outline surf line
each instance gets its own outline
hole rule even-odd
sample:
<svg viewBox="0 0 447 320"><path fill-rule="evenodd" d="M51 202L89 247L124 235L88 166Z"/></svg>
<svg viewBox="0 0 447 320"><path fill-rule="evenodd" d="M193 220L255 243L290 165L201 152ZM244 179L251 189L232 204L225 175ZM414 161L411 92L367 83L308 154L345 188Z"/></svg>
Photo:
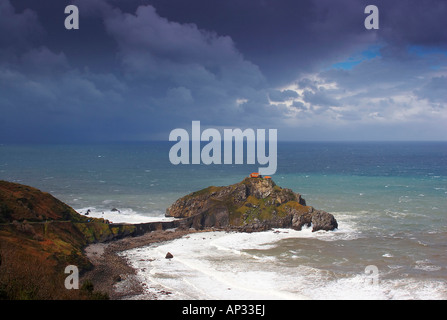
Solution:
<svg viewBox="0 0 447 320"><path fill-rule="evenodd" d="M223 164L233 164L233 140L234 142L234 164L244 164L244 139L246 142L246 164L252 164L267 165L266 167L259 167L258 172L262 175L272 175L276 173L277 167L277 129L268 129L268 154L266 154L266 129L258 129L256 130L249 128L242 131L239 127L234 129L223 129ZM170 133L169 137L169 141L178 141L171 148L169 152L169 158L171 163L175 165L182 164L203 164L207 165L214 164L218 165L222 164L222 136L219 130L212 128L208 128L201 132L200 121L192 121L191 138L187 130L180 128L173 129ZM201 142L207 142L201 149ZM190 149L192 152L190 156Z"/></svg>

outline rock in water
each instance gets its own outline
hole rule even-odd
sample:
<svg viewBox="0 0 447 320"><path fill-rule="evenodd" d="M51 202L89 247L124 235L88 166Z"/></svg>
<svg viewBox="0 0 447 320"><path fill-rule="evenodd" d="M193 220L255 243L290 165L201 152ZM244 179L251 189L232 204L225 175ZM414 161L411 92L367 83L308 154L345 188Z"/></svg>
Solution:
<svg viewBox="0 0 447 320"><path fill-rule="evenodd" d="M209 227L215 227L250 232L267 230L273 228L293 228L299 230L304 226L314 226L312 231L325 230L333 230L338 227L337 221L332 214L307 206L305 201L299 193L295 193L290 189L278 187L272 180L259 177L253 178L249 177L238 183L228 186L218 187L212 186L185 196L173 203L166 211L166 217L186 218L183 223L185 227L191 227L198 229Z"/></svg>
<svg viewBox="0 0 447 320"><path fill-rule="evenodd" d="M173 255L169 252L168 252L165 257L167 259L172 259L173 257Z"/></svg>
<svg viewBox="0 0 447 320"><path fill-rule="evenodd" d="M313 229L312 228L313 233L314 231L323 230L327 231L332 230L336 228L338 228L338 224L336 220L333 215L321 210L317 210L313 212L312 212L311 216Z"/></svg>

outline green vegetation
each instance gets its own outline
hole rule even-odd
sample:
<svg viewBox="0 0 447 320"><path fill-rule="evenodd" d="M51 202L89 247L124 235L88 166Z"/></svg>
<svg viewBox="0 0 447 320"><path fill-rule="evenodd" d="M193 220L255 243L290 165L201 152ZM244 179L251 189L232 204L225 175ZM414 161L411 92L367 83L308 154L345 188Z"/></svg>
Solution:
<svg viewBox="0 0 447 320"><path fill-rule="evenodd" d="M244 204L236 209L230 210L230 222L234 225L240 225L252 223L256 220L270 220L276 218L283 218L290 214L292 208L295 212L304 213L308 212L310 207L302 205L295 201L290 201L286 203L282 204L277 203L271 196L263 199L259 199L252 196L249 196Z"/></svg>
<svg viewBox="0 0 447 320"><path fill-rule="evenodd" d="M167 211L168 215L179 217L190 217L202 212L209 217L215 213L221 212L224 207L228 213L228 222L230 226L242 226L260 221L264 221L286 217L292 213L305 213L309 212L309 207L305 206L305 202L300 195L295 193L289 189L284 189L276 185L272 180L260 177L258 178L245 178L241 182L228 186L220 187L212 186L192 193L177 200ZM218 219L222 219L221 215Z"/></svg>

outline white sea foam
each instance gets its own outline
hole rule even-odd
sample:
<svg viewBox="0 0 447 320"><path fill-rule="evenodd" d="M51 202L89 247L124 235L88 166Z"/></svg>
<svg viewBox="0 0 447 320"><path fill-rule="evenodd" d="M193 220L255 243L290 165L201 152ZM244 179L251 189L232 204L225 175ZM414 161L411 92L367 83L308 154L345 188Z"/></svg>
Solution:
<svg viewBox="0 0 447 320"><path fill-rule="evenodd" d="M227 232L212 232L196 233L187 237L164 243L127 251L122 253L138 271L142 282L149 284L148 292L156 292L161 290L173 292L166 298L175 299L250 299L305 299L310 298L298 290L295 284L298 275L295 268L278 268L276 257L248 253L248 250L268 250L276 247L278 241L290 238L313 238L328 241L346 238L346 230L312 232L310 228L304 228L300 231L289 229L276 229L263 232L249 233ZM172 260L165 259L166 252L171 252L174 256Z"/></svg>
<svg viewBox="0 0 447 320"><path fill-rule="evenodd" d="M150 294L168 290L172 294L159 296L163 299L242 299L246 300L259 299L447 299L447 283L440 281L424 280L407 277L385 279L386 275L379 272L379 283L373 286L371 275L360 269L358 274L346 273L335 273L323 267L300 264L284 264L283 260L291 255L291 260L302 259L303 252L296 249L291 250L285 255L271 256L262 256L259 251L275 248L280 240L291 238L313 238L317 240L327 241L332 238L340 240L349 239L341 231L312 233L310 228L305 228L301 231L282 229L254 233L214 232L195 233L180 239L126 251L121 254L127 258L130 264L138 270L138 275ZM424 260L418 262L415 267L427 271L434 271L433 265ZM166 252L171 252L175 256L171 259L165 259ZM385 252L382 256L392 258L391 254ZM397 266L392 270L398 270L402 266Z"/></svg>
<svg viewBox="0 0 447 320"><path fill-rule="evenodd" d="M447 286L445 282L439 281L424 281L408 278L385 280L379 279L377 284L373 284L371 280L371 275L361 274L352 276L326 282L325 278L309 283L304 283L299 289L312 299L355 300L399 300L420 299L424 300L428 299L441 300L447 298L446 290Z"/></svg>
<svg viewBox="0 0 447 320"><path fill-rule="evenodd" d="M259 268L259 259L240 250L244 249L264 247L264 242L271 238L272 232L251 234L239 233L209 232L193 234L186 238L176 240L159 245L127 251L124 254L139 271L139 275L143 281L151 284L152 291L157 291L162 287L174 293L168 298L179 299L238 299L242 298L247 299L300 299L307 298L296 292L284 290L286 284L279 273L269 267ZM171 252L175 257L169 260L164 258L166 252ZM279 239L287 235L286 233L276 233ZM254 235L252 246L249 238ZM260 237L256 237L260 234L264 235Z"/></svg>
<svg viewBox="0 0 447 320"><path fill-rule="evenodd" d="M430 272L437 271L441 270L442 268L439 266L434 265L427 259L423 260L420 260L416 261L416 264L414 268L417 269Z"/></svg>
<svg viewBox="0 0 447 320"><path fill-rule="evenodd" d="M88 215L89 217L98 218L103 218L111 222L116 223L142 223L160 221L171 221L175 218L164 217L161 212L154 212L146 214L136 212L131 209L120 209L117 211L98 209L94 207L87 207L83 208L77 209L75 210L82 215L85 215L89 209Z"/></svg>

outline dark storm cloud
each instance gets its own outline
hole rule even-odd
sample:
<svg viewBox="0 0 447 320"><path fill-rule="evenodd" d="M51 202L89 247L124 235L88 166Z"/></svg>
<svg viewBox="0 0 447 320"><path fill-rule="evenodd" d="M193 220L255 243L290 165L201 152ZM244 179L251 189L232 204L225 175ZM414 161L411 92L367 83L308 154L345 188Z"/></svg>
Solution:
<svg viewBox="0 0 447 320"><path fill-rule="evenodd" d="M140 139L161 131L169 131L175 126L190 124L192 120L201 119L209 125L220 125L231 122L240 124L257 101L257 111L267 110L268 100L261 90L265 88L265 79L257 66L243 58L230 37L218 35L211 31L201 30L192 24L180 24L160 17L152 6L140 6L132 15L98 0L95 7L89 2L91 15L99 14L104 23L104 32L116 42L117 49L112 53L115 57L115 65L112 70L120 69L118 74L90 70L90 64L84 67L77 61L73 62L70 58L72 53L54 52L44 45L24 51L13 56L0 72L2 110L8 116L8 127L3 126L2 136L18 137L17 133L31 129L42 134L41 139L55 139L76 136L80 139L96 138L121 139ZM238 98L246 103L237 103ZM65 133L56 136L57 131ZM40 126L46 129L35 130ZM15 15L21 14L11 11Z"/></svg>
<svg viewBox="0 0 447 320"><path fill-rule="evenodd" d="M364 8L370 2L359 0L258 0L248 1L232 0L220 1L198 0L16 0L3 0L0 4L0 137L6 141L33 139L37 141L58 140L121 140L155 138L165 139L172 128L189 126L192 120L200 120L207 126L246 127L280 127L291 133L312 123L320 125L319 137L345 137L344 129L393 126L397 129L418 127L413 121L425 121L421 127L435 120L434 128L445 119L447 50L446 23L447 10L445 1L374 1L380 10L380 29L369 31L364 28ZM80 30L68 31L63 28L63 8L70 3L78 5L81 13ZM361 56L359 62L351 70L333 68L335 64L346 61L354 56ZM373 56L366 54L372 46L380 47Z"/></svg>
<svg viewBox="0 0 447 320"><path fill-rule="evenodd" d="M16 13L14 8L9 1L2 1L0 4L0 31L0 45L3 50L27 47L34 43L33 38L41 36L43 32L43 28L39 25L37 14L31 10L27 9L20 13Z"/></svg>
<svg viewBox="0 0 447 320"><path fill-rule="evenodd" d="M317 1L307 0L302 1L288 0L262 0L244 1L234 0L220 1L198 0L187 1L181 0L149 0L144 2L154 5L162 16L172 20L187 23L192 22L205 29L214 30L220 34L231 36L246 58L258 65L261 69L274 84L290 81L300 72L311 72L322 66L327 66L346 57L354 51L364 47L369 44L378 42L383 44L384 54L392 50L397 53L398 48L404 48L409 45L446 46L447 38L445 31L447 27L447 5L445 1L434 0L424 1L415 0L401 1L378 0L373 2L364 0L321 0ZM363 22L365 18L364 9L369 3L378 6L380 13L380 32L365 30Z"/></svg>
<svg viewBox="0 0 447 320"><path fill-rule="evenodd" d="M350 50L372 40L374 36L365 32L363 25L363 8L361 1L322 1L266 0L244 1L233 0L225 1L158 1L147 1L154 4L161 14L176 21L193 22L203 28L214 30L220 34L231 36L246 58L258 65L273 85L280 85L295 79L300 72L309 71L327 62L328 57L344 56ZM170 10L171 6L181 8L178 10Z"/></svg>
<svg viewBox="0 0 447 320"><path fill-rule="evenodd" d="M447 34L445 31L447 27L447 21L446 17L447 11L447 1L430 0L422 1L415 0L399 1L375 1L381 9L381 15L383 19L381 36L392 46L420 45L429 46L443 46L445 49L447 45Z"/></svg>
<svg viewBox="0 0 447 320"><path fill-rule="evenodd" d="M141 95L153 92L146 101L147 105L156 111L157 116L162 117L174 116L182 117L184 124L199 117L211 125L222 124L231 119L234 121L234 114L244 116L245 110L237 105L236 99L254 99L256 95L263 95L259 90L265 88L265 79L257 66L243 58L230 37L199 29L193 24L182 24L160 17L153 6L140 6L133 15L117 10L107 13L104 18L106 30L118 43L118 55L126 81L132 82L135 95Z"/></svg>

